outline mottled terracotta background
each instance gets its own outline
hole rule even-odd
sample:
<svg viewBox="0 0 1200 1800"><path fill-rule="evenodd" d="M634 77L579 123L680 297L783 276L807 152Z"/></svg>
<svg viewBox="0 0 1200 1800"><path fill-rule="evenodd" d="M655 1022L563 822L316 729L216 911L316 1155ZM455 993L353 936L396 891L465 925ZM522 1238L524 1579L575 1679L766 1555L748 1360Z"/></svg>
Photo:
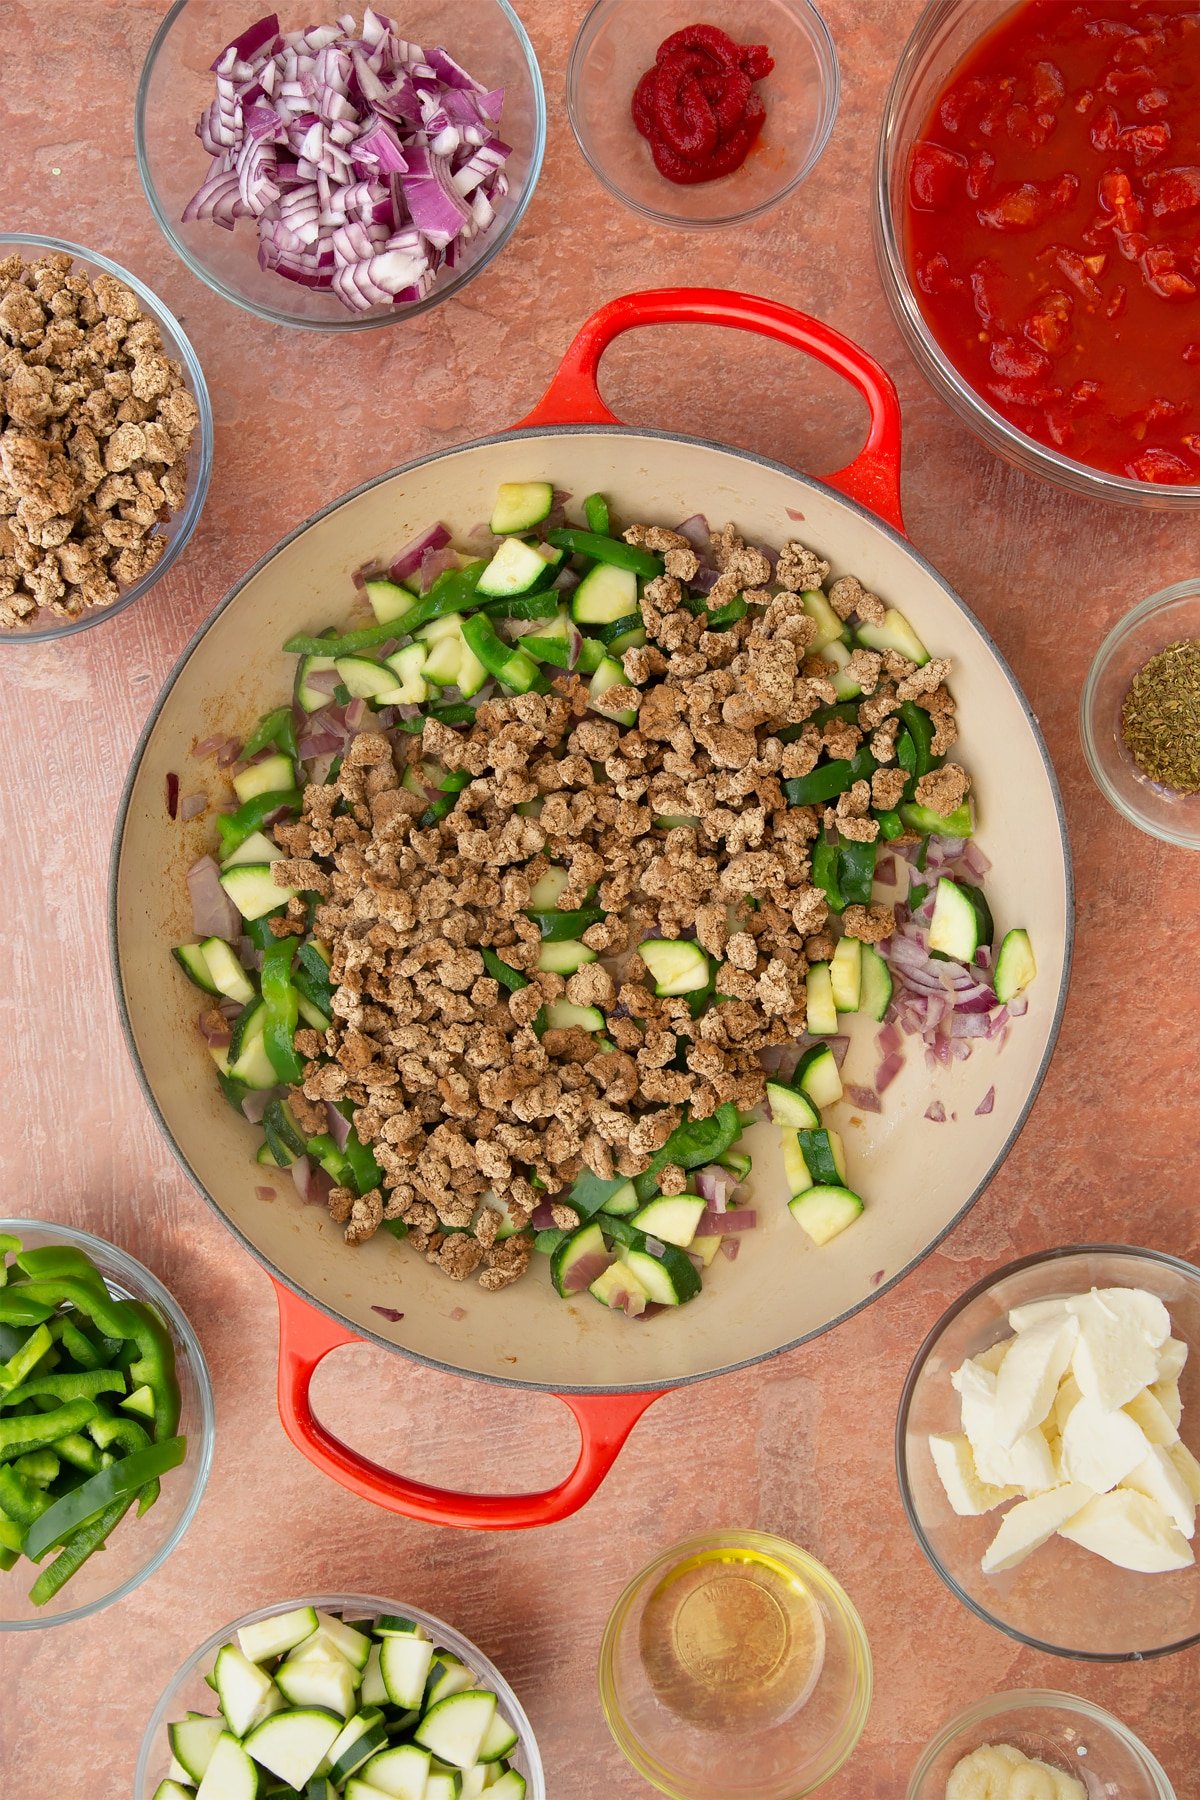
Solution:
<svg viewBox="0 0 1200 1800"><path fill-rule="evenodd" d="M825 1791L831 1800L900 1796L919 1747L960 1703L1010 1685L1060 1685L1113 1707L1161 1756L1182 1798L1200 1795L1199 1652L1139 1668L1088 1668L1024 1653L961 1610L920 1557L902 1518L890 1455L895 1403L912 1352L942 1309L967 1283L1015 1254L1077 1238L1132 1240L1200 1259L1195 1180L1197 1118L1195 860L1133 833L1091 787L1077 739L1077 695L1097 639L1135 599L1198 570L1200 523L1098 508L1033 483L989 458L921 384L886 313L869 249L868 173L880 98L918 0L829 0L846 86L835 138L813 178L786 206L743 231L696 240L636 224L594 181L575 149L562 102L564 64L582 0L523 0L550 99L550 145L540 186L517 240L468 293L409 328L322 340L261 325L212 296L177 263L152 224L134 169L131 117L137 74L160 8L133 0L2 0L4 227L58 233L111 253L155 288L184 322L206 369L217 419L216 471L207 509L187 555L144 604L66 644L0 651L2 1205L89 1226L153 1265L199 1328L215 1379L220 1430L215 1473L193 1529L157 1579L93 1622L0 1643L0 1791L6 1800L128 1796L137 1743L160 1687L198 1640L249 1607L318 1587L388 1592L452 1618L505 1666L535 1720L554 1800L647 1793L610 1743L597 1703L593 1668L604 1617L629 1575L662 1543L717 1522L754 1524L796 1538L831 1565L860 1605L875 1651L878 1697L858 1755ZM108 843L117 796L141 722L182 645L225 590L277 538L341 491L397 462L517 419L541 392L574 328L599 301L633 288L689 279L743 287L797 303L843 328L881 357L900 383L907 426L905 505L912 538L962 592L1003 646L1042 721L1064 788L1080 891L1075 977L1058 1053L1021 1142L966 1224L900 1289L815 1347L663 1400L637 1429L611 1480L581 1516L551 1531L492 1539L413 1526L371 1508L322 1480L285 1442L274 1409L275 1312L268 1283L182 1178L140 1099L117 1029L103 937ZM814 470L846 460L862 422L845 390L777 348L740 336L682 330L621 342L604 366L609 399L628 420L697 431ZM333 1358L318 1387L327 1418L409 1472L454 1484L545 1485L573 1455L570 1423L551 1399L505 1395L364 1349Z"/></svg>

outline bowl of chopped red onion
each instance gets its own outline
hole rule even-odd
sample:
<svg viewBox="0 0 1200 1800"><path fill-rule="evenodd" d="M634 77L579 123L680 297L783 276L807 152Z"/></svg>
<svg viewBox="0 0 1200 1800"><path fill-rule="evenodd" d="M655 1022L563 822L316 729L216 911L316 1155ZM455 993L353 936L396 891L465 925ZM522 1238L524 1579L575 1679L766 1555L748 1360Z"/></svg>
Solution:
<svg viewBox="0 0 1200 1800"><path fill-rule="evenodd" d="M523 25L505 0L416 0L396 20L371 10L326 17L308 0L255 20L237 0L176 0L154 37L142 73L136 102L135 137L139 170L150 207L169 242L191 271L226 299L271 322L322 331L372 328L417 314L458 292L504 248L528 205L541 168L546 130L544 93L537 62Z"/></svg>

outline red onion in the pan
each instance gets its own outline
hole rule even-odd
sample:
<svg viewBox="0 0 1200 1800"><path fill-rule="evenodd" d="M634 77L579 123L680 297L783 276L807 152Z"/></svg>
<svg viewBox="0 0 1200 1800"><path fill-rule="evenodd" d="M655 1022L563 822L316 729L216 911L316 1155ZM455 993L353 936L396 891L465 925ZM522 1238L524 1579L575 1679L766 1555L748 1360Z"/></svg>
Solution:
<svg viewBox="0 0 1200 1800"><path fill-rule="evenodd" d="M244 1096L241 1103L241 1110L248 1121L253 1124L260 1123L273 1096L274 1090L253 1090Z"/></svg>
<svg viewBox="0 0 1200 1800"><path fill-rule="evenodd" d="M178 775L170 770L165 777L165 799L169 818L173 821L177 818L179 801L179 794L180 784Z"/></svg>
<svg viewBox="0 0 1200 1800"><path fill-rule="evenodd" d="M727 1210L729 1198L739 1184L737 1176L717 1163L700 1168L695 1175L696 1193L705 1200L713 1213L722 1214Z"/></svg>
<svg viewBox="0 0 1200 1800"><path fill-rule="evenodd" d="M205 794L197 792L184 796L179 804L179 817L182 822L187 822L200 816L206 809L208 805L208 799Z"/></svg>
<svg viewBox="0 0 1200 1800"><path fill-rule="evenodd" d="M273 1187L264 1185L260 1185L255 1188L256 1197L261 1201L266 1202L275 1200L277 1197L277 1190Z"/></svg>
<svg viewBox="0 0 1200 1800"><path fill-rule="evenodd" d="M371 1310L393 1324L402 1321L405 1316L403 1312L391 1307L372 1303Z"/></svg>
<svg viewBox="0 0 1200 1800"><path fill-rule="evenodd" d="M986 1116L991 1114L994 1108L996 1095L994 1085L987 1090L987 1091L975 1109L976 1116Z"/></svg>
<svg viewBox="0 0 1200 1800"><path fill-rule="evenodd" d="M240 915L220 884L220 871L214 858L208 855L200 858L188 871L187 878L193 913L193 928L198 938L220 937L231 943L236 942L242 928Z"/></svg>
<svg viewBox="0 0 1200 1800"><path fill-rule="evenodd" d="M757 1214L754 1209L739 1208L719 1213L709 1208L702 1216L697 1227L697 1236L732 1235L755 1229L757 1225Z"/></svg>
<svg viewBox="0 0 1200 1800"><path fill-rule="evenodd" d="M339 1149L344 1149L351 1129L351 1122L341 1113L333 1102L326 1102L326 1107L329 1131L330 1135Z"/></svg>
<svg viewBox="0 0 1200 1800"><path fill-rule="evenodd" d="M877 1091L856 1085L846 1085L843 1093L852 1106L857 1107L861 1112L882 1113L882 1105Z"/></svg>

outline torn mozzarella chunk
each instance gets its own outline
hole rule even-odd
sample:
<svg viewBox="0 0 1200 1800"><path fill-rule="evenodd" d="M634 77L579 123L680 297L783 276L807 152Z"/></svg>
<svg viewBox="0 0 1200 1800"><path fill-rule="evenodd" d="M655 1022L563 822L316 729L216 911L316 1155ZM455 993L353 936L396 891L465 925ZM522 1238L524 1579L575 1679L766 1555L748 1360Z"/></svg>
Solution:
<svg viewBox="0 0 1200 1800"><path fill-rule="evenodd" d="M1072 1373L1068 1372L1062 1379L1054 1401L1053 1416L1055 1426L1060 1437L1065 1425L1066 1421L1073 1409L1083 1397L1077 1382Z"/></svg>
<svg viewBox="0 0 1200 1800"><path fill-rule="evenodd" d="M1095 1493L1102 1494L1117 1486L1148 1454L1151 1444L1133 1417L1122 1411L1109 1411L1093 1399L1083 1396L1068 1415L1062 1433L1063 1468L1068 1480L1085 1484Z"/></svg>
<svg viewBox="0 0 1200 1800"><path fill-rule="evenodd" d="M1043 1545L1070 1520L1076 1517L1093 1497L1091 1490L1080 1483L1068 1483L1015 1504L1004 1516L997 1533L982 1557L984 1573L995 1574L1014 1567Z"/></svg>
<svg viewBox="0 0 1200 1800"><path fill-rule="evenodd" d="M1055 1469L1049 1446L1039 1429L1024 1433L1012 1446L998 1444L995 1427L997 1378L969 1360L950 1377L960 1396L962 1428L970 1442L978 1475L984 1482L997 1487L1015 1486L1026 1494L1039 1492L1056 1485Z"/></svg>
<svg viewBox="0 0 1200 1800"><path fill-rule="evenodd" d="M1153 1397L1166 1415L1171 1425L1177 1432L1182 1420L1183 1409L1178 1380L1174 1378L1162 1378L1147 1390Z"/></svg>
<svg viewBox="0 0 1200 1800"><path fill-rule="evenodd" d="M1008 1316L1009 1325L1016 1334L1048 1321L1066 1316L1069 1309L1069 1297L1063 1296L1050 1299L1030 1302L1010 1309Z"/></svg>
<svg viewBox="0 0 1200 1800"><path fill-rule="evenodd" d="M946 1800L1087 1800L1085 1789L1078 1780L1037 1758L1028 1758L1015 1746L985 1744L959 1759L950 1774L946 1788Z"/></svg>
<svg viewBox="0 0 1200 1800"><path fill-rule="evenodd" d="M1008 1338L997 1342L971 1360L981 1369L996 1376L1010 1349L1017 1340L1014 1338Z"/></svg>
<svg viewBox="0 0 1200 1800"><path fill-rule="evenodd" d="M1079 1322L1069 1315L1048 1318L1018 1333L997 1374L994 1432L999 1445L1009 1449L1019 1438L1040 1425L1050 1413L1060 1381L1070 1363L1079 1332Z"/></svg>
<svg viewBox="0 0 1200 1800"><path fill-rule="evenodd" d="M1019 1494L1020 1490L1013 1486L996 1486L982 1480L979 1476L970 1442L965 1434L930 1436L929 1446L934 1465L953 1511L960 1516L978 1516L988 1512Z"/></svg>
<svg viewBox="0 0 1200 1800"><path fill-rule="evenodd" d="M1123 1413L1135 1421L1149 1443L1166 1446L1178 1441L1180 1435L1176 1424L1151 1389L1146 1388L1124 1405Z"/></svg>
<svg viewBox="0 0 1200 1800"><path fill-rule="evenodd" d="M1076 1515L1059 1526L1060 1535L1120 1567L1142 1573L1161 1573L1190 1567L1195 1559L1190 1545L1157 1502L1129 1489L1119 1488L1090 1499Z"/></svg>
<svg viewBox="0 0 1200 1800"><path fill-rule="evenodd" d="M1153 1445L1144 1461L1130 1472L1121 1485L1148 1498L1158 1504L1185 1538L1191 1539L1195 1532L1196 1501L1182 1473L1163 1446Z"/></svg>
<svg viewBox="0 0 1200 1800"><path fill-rule="evenodd" d="M1119 1289L1080 1297L1073 1308L1079 1323L1079 1334L1072 1358L1072 1369L1083 1395L1098 1402L1105 1410L1115 1411L1157 1379L1157 1358L1136 1309L1113 1306L1111 1295Z"/></svg>
<svg viewBox="0 0 1200 1800"><path fill-rule="evenodd" d="M1181 1475L1193 1498L1200 1504L1200 1463L1187 1446L1180 1441L1167 1447L1168 1456Z"/></svg>
<svg viewBox="0 0 1200 1800"><path fill-rule="evenodd" d="M1157 1352L1158 1374L1158 1381L1177 1381L1186 1365L1188 1354L1188 1344L1170 1336Z"/></svg>

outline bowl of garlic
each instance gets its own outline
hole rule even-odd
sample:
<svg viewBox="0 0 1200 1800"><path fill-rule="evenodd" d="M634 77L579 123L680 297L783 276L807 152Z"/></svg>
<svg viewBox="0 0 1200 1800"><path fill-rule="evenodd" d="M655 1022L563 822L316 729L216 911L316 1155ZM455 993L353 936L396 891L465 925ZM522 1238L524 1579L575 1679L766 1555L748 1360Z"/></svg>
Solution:
<svg viewBox="0 0 1200 1800"><path fill-rule="evenodd" d="M1122 1800L1175 1800L1175 1788L1152 1752L1118 1719L1092 1703L1066 1694L1041 1689L999 1693L971 1706L949 1721L926 1748L910 1778L906 1800L1104 1800L1119 1794Z"/></svg>
<svg viewBox="0 0 1200 1800"><path fill-rule="evenodd" d="M1084 1246L1035 1255L984 1278L947 1311L918 1351L900 1402L896 1446L901 1497L916 1538L941 1578L975 1614L1026 1645L1049 1653L1096 1661L1141 1660L1200 1642L1200 1580L1195 1553L1200 1477L1200 1358L1188 1354L1200 1338L1200 1270L1168 1254L1126 1247Z"/></svg>

